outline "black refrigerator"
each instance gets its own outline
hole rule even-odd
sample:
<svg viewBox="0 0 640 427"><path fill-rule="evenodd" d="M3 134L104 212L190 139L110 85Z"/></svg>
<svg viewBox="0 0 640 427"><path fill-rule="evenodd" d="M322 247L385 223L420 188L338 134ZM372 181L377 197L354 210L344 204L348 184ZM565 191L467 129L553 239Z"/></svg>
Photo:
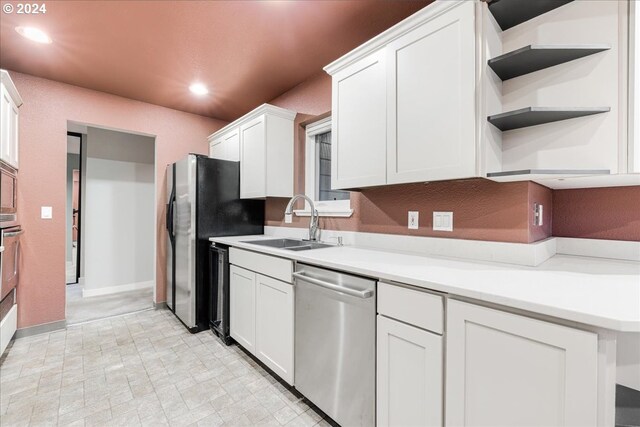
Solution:
<svg viewBox="0 0 640 427"><path fill-rule="evenodd" d="M211 289L209 257L210 237L260 234L264 233L264 200L240 200L240 163L236 162L209 158L201 155L190 154L181 160L167 166L167 188L166 227L168 235L167 250L167 305L190 332L194 333L209 328L210 299L213 294Z"/></svg>

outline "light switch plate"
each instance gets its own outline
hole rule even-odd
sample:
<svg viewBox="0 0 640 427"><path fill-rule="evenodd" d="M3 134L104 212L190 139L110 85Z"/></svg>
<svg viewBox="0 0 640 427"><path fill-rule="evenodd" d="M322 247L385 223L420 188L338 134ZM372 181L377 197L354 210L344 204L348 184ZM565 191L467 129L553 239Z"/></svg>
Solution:
<svg viewBox="0 0 640 427"><path fill-rule="evenodd" d="M418 229L419 227L419 212L415 211L408 211L408 229Z"/></svg>
<svg viewBox="0 0 640 427"><path fill-rule="evenodd" d="M433 231L453 231L453 212L439 212L433 211Z"/></svg>
<svg viewBox="0 0 640 427"><path fill-rule="evenodd" d="M42 206L41 209L41 219L52 219L52 207L50 206Z"/></svg>

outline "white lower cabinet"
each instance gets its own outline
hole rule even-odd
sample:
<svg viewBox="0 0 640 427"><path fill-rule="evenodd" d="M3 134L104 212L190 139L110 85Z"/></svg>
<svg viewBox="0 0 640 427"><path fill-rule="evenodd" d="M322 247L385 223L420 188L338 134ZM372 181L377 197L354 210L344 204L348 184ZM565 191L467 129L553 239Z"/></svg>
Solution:
<svg viewBox="0 0 640 427"><path fill-rule="evenodd" d="M255 354L256 322L256 273L233 265L230 265L230 335L234 339L246 349Z"/></svg>
<svg viewBox="0 0 640 427"><path fill-rule="evenodd" d="M447 317L446 377L446 426L593 426L597 424L598 352L597 334L449 299Z"/></svg>
<svg viewBox="0 0 640 427"><path fill-rule="evenodd" d="M254 355L270 369L290 385L294 385L294 289L291 283L292 262L285 259L243 250L231 248L230 255L230 334L241 346Z"/></svg>
<svg viewBox="0 0 640 427"><path fill-rule="evenodd" d="M294 323L294 294L292 285L269 277L257 274L256 322L256 356L271 369L289 384L293 384L294 366Z"/></svg>
<svg viewBox="0 0 640 427"><path fill-rule="evenodd" d="M442 336L378 315L377 320L377 426L442 426L443 420L443 347Z"/></svg>

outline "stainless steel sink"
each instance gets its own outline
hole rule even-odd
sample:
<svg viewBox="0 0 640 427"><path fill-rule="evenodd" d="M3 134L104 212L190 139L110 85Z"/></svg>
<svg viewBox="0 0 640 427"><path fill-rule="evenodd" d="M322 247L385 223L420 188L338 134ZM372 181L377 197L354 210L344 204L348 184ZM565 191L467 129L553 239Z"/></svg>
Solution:
<svg viewBox="0 0 640 427"><path fill-rule="evenodd" d="M285 249L293 251L301 251L305 250L316 249L325 248L333 246L333 245L326 244L315 242L304 242L304 244L300 246L296 246L285 248Z"/></svg>
<svg viewBox="0 0 640 427"><path fill-rule="evenodd" d="M331 247L332 245L302 240L292 239L288 239L275 239L259 240L245 241L242 243L254 244L254 245L271 247L276 248L289 250L298 251Z"/></svg>

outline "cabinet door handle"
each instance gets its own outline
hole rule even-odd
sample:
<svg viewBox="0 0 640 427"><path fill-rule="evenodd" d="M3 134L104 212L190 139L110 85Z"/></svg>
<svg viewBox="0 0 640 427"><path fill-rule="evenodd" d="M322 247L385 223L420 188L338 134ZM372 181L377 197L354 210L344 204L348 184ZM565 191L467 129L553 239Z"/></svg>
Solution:
<svg viewBox="0 0 640 427"><path fill-rule="evenodd" d="M304 281L328 289L363 299L370 298L374 294L373 290L361 290L361 291L348 288L332 283L321 280L307 276L302 273L294 272L293 277L299 280Z"/></svg>

